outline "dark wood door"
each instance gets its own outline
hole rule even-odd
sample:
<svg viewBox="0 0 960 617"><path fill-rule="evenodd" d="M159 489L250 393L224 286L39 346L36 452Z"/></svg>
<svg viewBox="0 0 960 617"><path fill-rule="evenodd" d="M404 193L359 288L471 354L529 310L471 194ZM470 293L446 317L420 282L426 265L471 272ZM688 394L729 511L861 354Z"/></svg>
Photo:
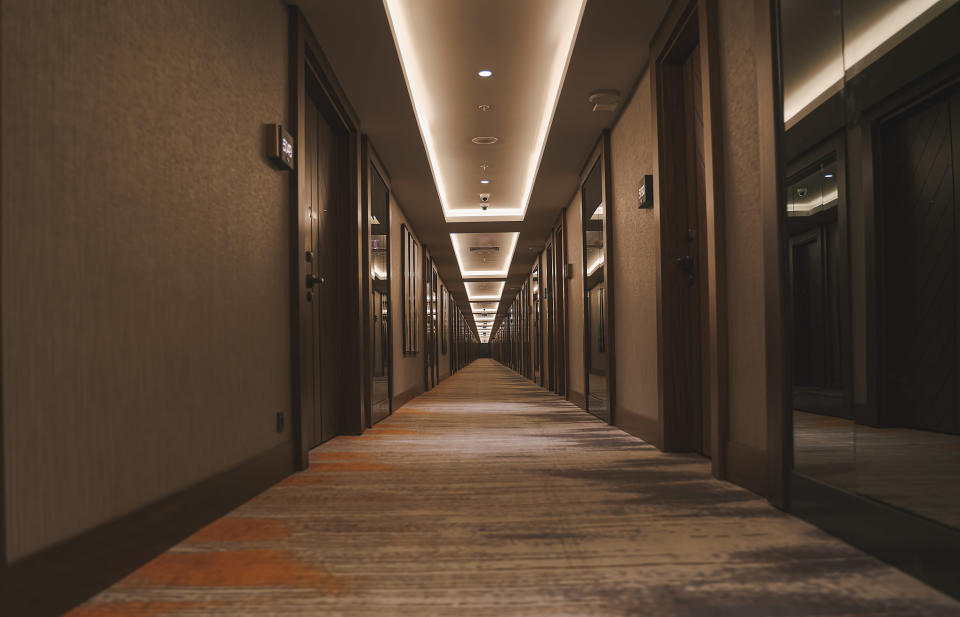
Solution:
<svg viewBox="0 0 960 617"><path fill-rule="evenodd" d="M825 330L827 323L825 314L823 250L821 228L815 228L790 238L790 255L791 287L793 308L794 382L798 387L824 386L823 350Z"/></svg>
<svg viewBox="0 0 960 617"><path fill-rule="evenodd" d="M884 424L952 433L958 432L957 400L958 270L957 224L957 142L958 105L956 94L952 101L946 96L883 124L880 129L882 204L881 208L880 279L880 400L881 420Z"/></svg>
<svg viewBox="0 0 960 617"><path fill-rule="evenodd" d="M556 392L556 379L555 374L556 370L555 351L556 338L555 333L555 312L553 304L553 298L555 294L556 279L552 245L548 245L545 252L547 266L545 276L546 288L544 292L545 321L546 331L546 353L544 359L544 370L546 374L546 387L550 390Z"/></svg>
<svg viewBox="0 0 960 617"><path fill-rule="evenodd" d="M307 244L310 276L313 277L309 296L312 307L311 325L309 334L312 351L313 409L313 446L338 435L336 395L337 351L333 333L336 327L336 298L335 287L337 271L335 220L337 200L342 189L339 176L339 139L311 97L307 97L305 124L307 141L305 165L308 169L308 197L306 210L309 229Z"/></svg>
<svg viewBox="0 0 960 617"><path fill-rule="evenodd" d="M705 297L707 280L702 248L705 211L704 148L699 45L691 42L675 48L661 66L662 94L661 102L664 160L661 169L662 197L669 206L661 207L661 226L663 270L662 289L665 339L670 343L664 354L664 438L668 449L698 451L710 457L710 424L704 413L702 378L703 354L706 348L701 343L705 313L701 313L701 298ZM686 27L693 33L693 24Z"/></svg>

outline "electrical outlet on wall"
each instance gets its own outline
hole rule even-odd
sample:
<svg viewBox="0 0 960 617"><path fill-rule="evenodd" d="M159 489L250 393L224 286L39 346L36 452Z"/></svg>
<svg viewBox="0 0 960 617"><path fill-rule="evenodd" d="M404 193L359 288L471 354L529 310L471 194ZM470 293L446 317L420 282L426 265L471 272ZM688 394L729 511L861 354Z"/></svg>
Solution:
<svg viewBox="0 0 960 617"><path fill-rule="evenodd" d="M279 433L283 432L285 424L285 416L284 412L276 412L276 431Z"/></svg>

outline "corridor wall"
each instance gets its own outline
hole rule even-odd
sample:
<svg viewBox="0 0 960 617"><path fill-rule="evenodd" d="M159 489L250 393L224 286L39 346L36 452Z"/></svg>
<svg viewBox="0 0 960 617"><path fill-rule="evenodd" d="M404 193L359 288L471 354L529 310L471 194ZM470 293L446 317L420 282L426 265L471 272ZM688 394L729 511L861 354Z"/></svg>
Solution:
<svg viewBox="0 0 960 617"><path fill-rule="evenodd" d="M656 145L651 125L655 120L651 96L650 75L647 70L643 75L611 132L611 172L613 189L612 226L614 240L612 244L612 277L616 291L613 310L617 328L617 394L614 416L616 425L655 443L659 442L657 426L658 420L657 289L657 219L652 209L639 209L635 206L638 174L648 173L652 169Z"/></svg>
<svg viewBox="0 0 960 617"><path fill-rule="evenodd" d="M664 386L674 375L664 375L661 284L663 269L674 268L674 255L662 249L661 208L678 207L662 203L656 172L660 150L656 84L653 72L668 34L690 16L702 42L704 106L710 113L704 136L707 145L706 182L707 224L693 233L709 237L698 276L709 277L708 296L703 298L703 339L716 356L703 356L701 368L705 397L701 421L710 423L709 439L701 448L714 459L714 473L765 495L768 490L768 402L774 394L766 389L778 379L779 364L767 362L768 336L776 316L766 311L768 297L778 294L777 279L765 279L770 254L764 252L764 211L775 197L764 191L763 161L775 158L762 121L764 77L757 68L757 58L771 58L759 36L767 17L759 4L693 0L674 2L651 49L651 64L625 103L610 132L611 202L610 207L612 280L615 289L613 317L616 328L615 425L660 447L665 447ZM578 190L565 210L567 263L573 275L564 282L568 298L566 327L571 402L584 408L584 329L581 198ZM654 208L637 208L637 184L646 173L655 173Z"/></svg>
<svg viewBox="0 0 960 617"><path fill-rule="evenodd" d="M424 391L423 342L424 302L422 284L424 274L421 258L423 247L402 210L400 205L391 193L390 199L391 209L391 238L391 297L396 299L392 304L393 336L393 409L395 410L411 399ZM417 309L415 318L418 325L416 333L416 353L403 353L403 270L403 261L402 257L403 245L401 226L413 233L419 247L418 258L415 265L417 276Z"/></svg>
<svg viewBox="0 0 960 617"><path fill-rule="evenodd" d="M264 123L288 122L288 16L284 2L251 0L66 3L49 0L10 0L0 4L2 95L2 339L6 560L17 560L269 452L280 470L289 469L289 425L277 432L275 414L291 408L288 175L273 168L264 157Z"/></svg>

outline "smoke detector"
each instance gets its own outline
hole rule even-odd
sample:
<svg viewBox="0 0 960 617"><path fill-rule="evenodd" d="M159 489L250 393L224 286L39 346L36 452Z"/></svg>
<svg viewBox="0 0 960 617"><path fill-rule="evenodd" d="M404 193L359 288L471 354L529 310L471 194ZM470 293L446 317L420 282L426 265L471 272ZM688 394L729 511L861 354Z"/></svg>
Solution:
<svg viewBox="0 0 960 617"><path fill-rule="evenodd" d="M598 90L593 92L588 96L588 100L592 106L592 112L612 112L616 110L620 101L620 93L616 90Z"/></svg>

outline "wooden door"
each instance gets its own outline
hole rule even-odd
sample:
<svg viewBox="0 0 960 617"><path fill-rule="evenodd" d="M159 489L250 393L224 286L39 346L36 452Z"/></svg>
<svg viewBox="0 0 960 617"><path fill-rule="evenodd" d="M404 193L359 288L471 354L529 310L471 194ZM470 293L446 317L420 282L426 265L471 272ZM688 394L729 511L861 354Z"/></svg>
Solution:
<svg viewBox="0 0 960 617"><path fill-rule="evenodd" d="M555 330L555 312L553 303L556 282L554 270L553 247L551 243L546 249L546 268L545 277L546 286L544 299L546 336L546 351L544 359L544 369L547 380L546 387L556 393L556 376L555 345L556 341Z"/></svg>
<svg viewBox="0 0 960 617"><path fill-rule="evenodd" d="M660 192L661 277L663 424L664 448L669 451L697 451L710 457L711 430L709 416L705 414L707 390L703 387L706 347L702 341L706 328L706 312L701 310L707 289L704 243L706 224L701 66L696 14L692 13L680 29L669 49L658 63L658 112L660 128Z"/></svg>
<svg viewBox="0 0 960 617"><path fill-rule="evenodd" d="M881 421L888 425L953 433L958 433L957 395L958 273L957 189L958 125L960 121L958 98L956 94L951 99L946 96L898 116L880 127L882 201L879 285L880 295L880 400Z"/></svg>
<svg viewBox="0 0 960 617"><path fill-rule="evenodd" d="M308 284L311 288L307 296L312 306L310 330L311 366L310 374L313 382L313 446L338 435L336 395L337 350L334 337L337 302L335 288L337 264L335 222L336 206L343 187L339 177L339 139L311 96L307 96L305 123L307 143L305 164L308 168L306 213L309 230L307 236Z"/></svg>

